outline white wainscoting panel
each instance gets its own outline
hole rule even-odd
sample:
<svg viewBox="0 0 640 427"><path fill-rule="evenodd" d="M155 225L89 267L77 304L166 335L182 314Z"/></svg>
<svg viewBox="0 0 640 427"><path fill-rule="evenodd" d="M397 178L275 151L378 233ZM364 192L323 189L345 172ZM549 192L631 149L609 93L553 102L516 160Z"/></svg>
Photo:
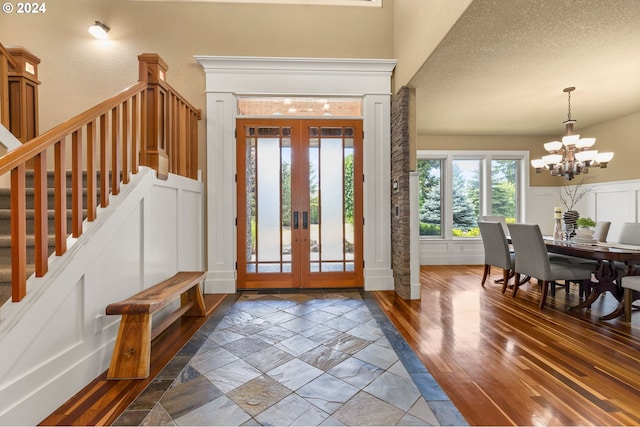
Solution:
<svg viewBox="0 0 640 427"><path fill-rule="evenodd" d="M83 233L78 239L68 238L69 250L62 256L50 256L49 271L43 278L30 277L27 283L27 296L19 303L6 302L0 310L0 425L36 425L87 384L108 369L120 316L105 316L105 308L109 303L119 301L177 272L178 265L200 270L204 265L204 225L202 220L203 183L171 174L167 181L158 180L153 170L143 167L121 190L119 196L111 197L108 208L99 209L95 222L83 224ZM178 230L186 231L186 238L178 238Z"/></svg>

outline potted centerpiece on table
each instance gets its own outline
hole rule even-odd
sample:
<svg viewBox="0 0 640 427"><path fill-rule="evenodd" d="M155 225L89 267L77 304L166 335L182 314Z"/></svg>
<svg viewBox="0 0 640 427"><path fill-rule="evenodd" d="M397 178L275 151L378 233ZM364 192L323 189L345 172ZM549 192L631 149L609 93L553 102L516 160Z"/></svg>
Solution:
<svg viewBox="0 0 640 427"><path fill-rule="evenodd" d="M595 221L589 217L581 217L576 220L576 226L578 227L576 231L575 239L578 240L588 241L592 241L593 239L594 230L591 228L596 226L596 221Z"/></svg>

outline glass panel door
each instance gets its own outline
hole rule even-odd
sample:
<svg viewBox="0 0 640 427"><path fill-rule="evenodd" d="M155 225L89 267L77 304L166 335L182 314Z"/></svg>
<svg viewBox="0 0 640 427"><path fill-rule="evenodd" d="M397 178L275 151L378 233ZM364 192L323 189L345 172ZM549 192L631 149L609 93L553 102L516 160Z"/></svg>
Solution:
<svg viewBox="0 0 640 427"><path fill-rule="evenodd" d="M362 167L361 154L362 138L361 121L357 120L292 120L260 120L244 119L238 121L238 288L333 287L362 286Z"/></svg>

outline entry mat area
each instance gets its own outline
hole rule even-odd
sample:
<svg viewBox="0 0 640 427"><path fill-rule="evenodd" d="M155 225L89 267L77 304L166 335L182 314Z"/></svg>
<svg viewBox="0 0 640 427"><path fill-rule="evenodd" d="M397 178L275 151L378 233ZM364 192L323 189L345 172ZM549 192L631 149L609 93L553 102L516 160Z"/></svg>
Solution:
<svg viewBox="0 0 640 427"><path fill-rule="evenodd" d="M291 293L249 291L226 299L205 324L116 421L113 425L249 425L361 426L367 425L468 425L464 419L376 303L368 293L358 290Z"/></svg>

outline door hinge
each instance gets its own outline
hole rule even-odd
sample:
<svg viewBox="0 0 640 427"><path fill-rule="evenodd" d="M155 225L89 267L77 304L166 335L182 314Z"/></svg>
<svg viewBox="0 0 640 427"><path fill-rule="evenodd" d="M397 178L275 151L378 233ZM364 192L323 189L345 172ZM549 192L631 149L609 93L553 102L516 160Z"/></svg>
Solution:
<svg viewBox="0 0 640 427"><path fill-rule="evenodd" d="M237 183L237 174L235 174L234 177L235 182Z"/></svg>
<svg viewBox="0 0 640 427"><path fill-rule="evenodd" d="M239 269L238 268L238 264L239 263L235 262L235 270Z"/></svg>
<svg viewBox="0 0 640 427"><path fill-rule="evenodd" d="M365 132L363 129L362 131L362 138L363 140L365 136Z"/></svg>
<svg viewBox="0 0 640 427"><path fill-rule="evenodd" d="M365 267L365 262L363 259L363 270Z"/></svg>
<svg viewBox="0 0 640 427"><path fill-rule="evenodd" d="M234 138L238 139L237 138L237 128L234 128Z"/></svg>
<svg viewBox="0 0 640 427"><path fill-rule="evenodd" d="M238 223L237 216L235 219L235 225L237 228Z"/></svg>
<svg viewBox="0 0 640 427"><path fill-rule="evenodd" d="M365 218L364 217L362 218L363 222L362 224L365 225Z"/></svg>

